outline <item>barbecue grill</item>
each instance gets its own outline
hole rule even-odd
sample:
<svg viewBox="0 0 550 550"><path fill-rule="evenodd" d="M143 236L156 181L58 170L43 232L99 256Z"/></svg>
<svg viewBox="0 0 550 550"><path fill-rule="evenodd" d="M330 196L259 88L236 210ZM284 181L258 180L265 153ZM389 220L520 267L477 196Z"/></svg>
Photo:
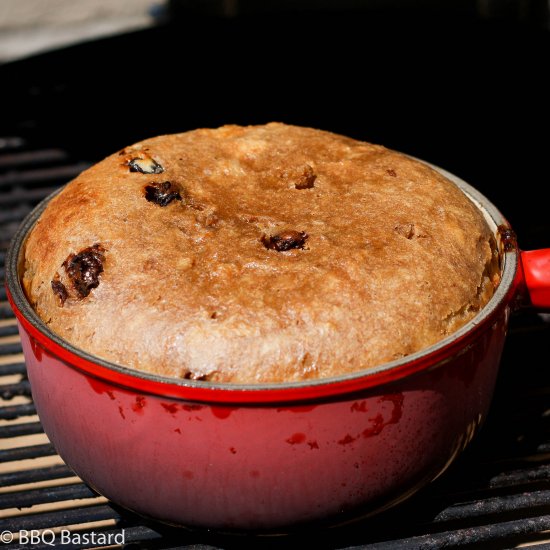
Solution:
<svg viewBox="0 0 550 550"><path fill-rule="evenodd" d="M244 124L277 120L319 127L386 144L445 167L472 182L507 215L520 236L522 249L550 246L550 224L544 203L533 199L546 175L544 163L550 143L534 136L549 125L546 101L550 91L540 72L550 53L547 32L511 23L429 15L400 17L394 14L304 13L290 16L257 14L235 19L193 16L153 29L70 48L0 67L3 114L0 138L0 278L4 278L5 250L20 221L40 200L106 154L149 135L233 122ZM118 508L81 482L60 459L43 433L34 409L13 314L7 304L5 289L0 287L0 533L70 529L72 534L124 534L125 548L286 548L289 544L322 548L509 548L528 543L539 549L550 542L550 370L547 365L550 316L522 311L512 322L490 416L479 437L448 472L406 503L375 518L336 528L308 530L283 537L233 536L183 530L155 523ZM47 548L46 540L19 544L17 537L4 548ZM263 64L254 67L247 53L251 44L262 51ZM216 54L200 50L203 40L215 40L224 45ZM106 547L100 543L71 542L66 548ZM520 91L512 93L509 83L522 83ZM504 193L514 183L515 193Z"/></svg>

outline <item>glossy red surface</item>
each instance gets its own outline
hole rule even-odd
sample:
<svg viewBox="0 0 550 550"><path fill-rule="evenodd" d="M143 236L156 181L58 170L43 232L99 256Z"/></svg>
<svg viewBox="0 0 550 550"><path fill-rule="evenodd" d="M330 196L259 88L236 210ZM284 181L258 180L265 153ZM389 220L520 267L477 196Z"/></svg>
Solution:
<svg viewBox="0 0 550 550"><path fill-rule="evenodd" d="M542 250L525 251L521 253L521 259L525 282L528 292L531 305L536 308L542 310L550 311L550 249L540 249Z"/></svg>

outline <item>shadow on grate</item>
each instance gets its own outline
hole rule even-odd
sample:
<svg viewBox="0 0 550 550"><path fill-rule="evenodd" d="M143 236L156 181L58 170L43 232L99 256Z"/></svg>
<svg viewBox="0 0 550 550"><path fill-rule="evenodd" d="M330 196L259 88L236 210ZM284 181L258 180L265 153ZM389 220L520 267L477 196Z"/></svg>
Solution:
<svg viewBox="0 0 550 550"><path fill-rule="evenodd" d="M23 539L3 540L5 548L51 548L49 536L71 548L93 548L112 547L164 549L171 548L286 548L289 544L331 549L361 547L381 550L419 548L474 548L493 549L528 544L538 547L548 547L550 524L550 370L540 363L540 358L547 356L550 337L550 321L544 315L524 314L513 320L511 334L507 342L495 399L485 428L471 447L444 476L403 505L372 520L365 520L345 527L297 533L283 537L225 536L174 528L147 521L110 503L79 480L63 462L43 432L33 404L15 321L3 288L0 292L0 532L23 533ZM7 245L21 220L40 200L90 164L73 159L63 150L52 148L35 150L22 139L15 137L0 138L0 277L4 276L3 267ZM35 541L24 539L25 531L35 532Z"/></svg>

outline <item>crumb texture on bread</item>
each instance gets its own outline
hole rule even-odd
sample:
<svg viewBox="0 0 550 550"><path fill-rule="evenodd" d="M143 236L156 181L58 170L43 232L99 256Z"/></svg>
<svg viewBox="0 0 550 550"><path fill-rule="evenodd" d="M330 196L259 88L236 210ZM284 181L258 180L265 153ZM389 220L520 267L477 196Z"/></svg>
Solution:
<svg viewBox="0 0 550 550"><path fill-rule="evenodd" d="M493 235L479 210L455 185L426 165L385 148L318 130L275 123L251 127L226 126L152 138L123 149L82 173L51 201L26 242L23 284L30 302L49 328L77 347L119 364L174 377L241 383L294 381L333 376L369 368L425 348L464 325L489 300L498 281L498 264Z"/></svg>

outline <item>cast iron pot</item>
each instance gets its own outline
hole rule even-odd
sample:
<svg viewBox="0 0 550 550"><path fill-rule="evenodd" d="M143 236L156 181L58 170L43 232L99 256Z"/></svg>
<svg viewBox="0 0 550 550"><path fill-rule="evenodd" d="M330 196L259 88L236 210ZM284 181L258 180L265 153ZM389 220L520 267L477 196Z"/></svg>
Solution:
<svg viewBox="0 0 550 550"><path fill-rule="evenodd" d="M33 396L44 430L66 463L95 490L132 511L171 524L210 529L279 531L321 520L328 525L377 511L403 500L442 473L473 437L488 413L510 314L523 301L541 309L550 307L550 250L519 252L512 230L497 209L475 189L447 172L440 170L471 198L492 226L501 251L502 279L492 299L477 316L457 332L425 350L367 371L323 380L284 384L236 385L172 379L112 364L73 347L48 329L29 304L20 284L22 250L26 237L50 199L46 200L27 217L16 235L7 256L7 295L17 317Z"/></svg>

